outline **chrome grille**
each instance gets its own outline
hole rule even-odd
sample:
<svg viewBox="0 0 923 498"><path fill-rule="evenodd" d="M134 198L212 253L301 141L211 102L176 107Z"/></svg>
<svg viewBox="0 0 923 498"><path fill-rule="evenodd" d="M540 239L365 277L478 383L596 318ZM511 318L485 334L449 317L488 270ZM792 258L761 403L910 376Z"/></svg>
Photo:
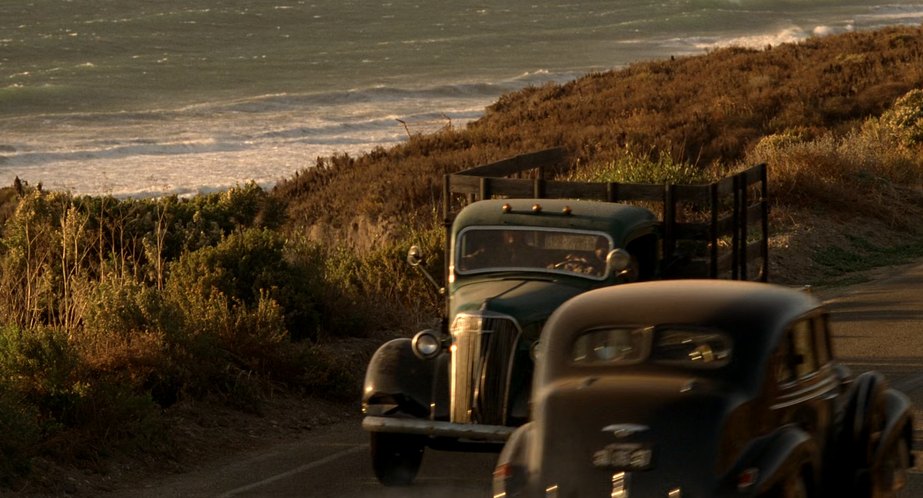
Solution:
<svg viewBox="0 0 923 498"><path fill-rule="evenodd" d="M510 374L520 333L516 322L506 315L472 315L462 314L457 317L452 328L453 341L452 366L451 421L459 423L474 423L498 425L505 425L509 392Z"/></svg>

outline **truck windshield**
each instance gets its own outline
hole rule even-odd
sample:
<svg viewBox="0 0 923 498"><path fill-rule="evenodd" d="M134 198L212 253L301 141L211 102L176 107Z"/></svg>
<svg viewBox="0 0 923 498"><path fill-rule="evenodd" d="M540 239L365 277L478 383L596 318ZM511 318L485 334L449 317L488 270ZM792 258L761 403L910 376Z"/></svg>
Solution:
<svg viewBox="0 0 923 498"><path fill-rule="evenodd" d="M606 234L599 232L551 229L526 229L503 227L478 227L465 229L459 234L455 249L455 266L458 273L463 274L516 270L568 273L593 278L604 278L606 271L606 258L612 247L612 241Z"/></svg>

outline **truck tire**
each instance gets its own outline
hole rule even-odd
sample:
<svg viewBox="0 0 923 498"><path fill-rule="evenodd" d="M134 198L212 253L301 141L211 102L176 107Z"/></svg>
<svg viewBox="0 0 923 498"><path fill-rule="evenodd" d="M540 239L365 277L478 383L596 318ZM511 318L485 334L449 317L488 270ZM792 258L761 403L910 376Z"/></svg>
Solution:
<svg viewBox="0 0 923 498"><path fill-rule="evenodd" d="M423 436L393 433L371 432L370 446L373 470L379 482L386 486L406 486L411 484L415 478L421 465L425 447L425 440Z"/></svg>

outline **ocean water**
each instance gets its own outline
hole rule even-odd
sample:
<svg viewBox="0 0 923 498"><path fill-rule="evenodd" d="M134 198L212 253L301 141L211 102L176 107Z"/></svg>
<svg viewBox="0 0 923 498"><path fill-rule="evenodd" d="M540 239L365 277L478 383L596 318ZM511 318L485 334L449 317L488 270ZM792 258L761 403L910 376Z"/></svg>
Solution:
<svg viewBox="0 0 923 498"><path fill-rule="evenodd" d="M81 194L138 197L205 193L252 181L267 188L327 155L340 152L354 154L401 142L411 133L432 131L447 125L464 126L504 93L532 85L571 80L589 72L616 68L635 61L699 53L726 45L765 46L836 33L923 22L923 3L895 0L879 3L862 0L511 0L499 1L345 0L0 0L0 185L10 185L15 177L46 187Z"/></svg>

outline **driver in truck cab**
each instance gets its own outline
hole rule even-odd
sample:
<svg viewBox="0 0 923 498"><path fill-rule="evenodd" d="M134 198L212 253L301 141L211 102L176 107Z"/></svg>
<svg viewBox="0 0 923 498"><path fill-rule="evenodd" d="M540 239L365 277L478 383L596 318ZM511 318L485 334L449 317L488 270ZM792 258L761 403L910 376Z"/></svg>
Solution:
<svg viewBox="0 0 923 498"><path fill-rule="evenodd" d="M545 266L541 260L541 251L529 244L525 233L520 230L485 230L478 233L468 233L467 240L474 248L462 258L462 270L472 270L484 268L533 267L543 268Z"/></svg>

